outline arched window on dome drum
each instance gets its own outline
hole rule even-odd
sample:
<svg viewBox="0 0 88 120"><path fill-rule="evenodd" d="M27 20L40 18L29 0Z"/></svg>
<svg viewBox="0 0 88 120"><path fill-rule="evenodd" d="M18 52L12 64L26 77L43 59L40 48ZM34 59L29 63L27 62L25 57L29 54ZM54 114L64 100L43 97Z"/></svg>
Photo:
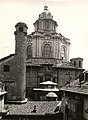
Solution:
<svg viewBox="0 0 88 120"><path fill-rule="evenodd" d="M45 44L43 47L43 54L42 52L43 58L47 58L51 57L51 46L49 44Z"/></svg>
<svg viewBox="0 0 88 120"><path fill-rule="evenodd" d="M27 59L32 57L32 46L30 44L27 48Z"/></svg>

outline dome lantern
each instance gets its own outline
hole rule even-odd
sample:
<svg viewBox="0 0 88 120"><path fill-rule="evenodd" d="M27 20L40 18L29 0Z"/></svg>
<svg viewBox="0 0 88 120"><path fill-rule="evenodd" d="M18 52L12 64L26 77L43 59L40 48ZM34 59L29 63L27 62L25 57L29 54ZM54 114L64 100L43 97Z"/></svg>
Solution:
<svg viewBox="0 0 88 120"><path fill-rule="evenodd" d="M53 17L49 11L48 8L48 6L44 6L44 11L40 14L39 15L39 19L53 19Z"/></svg>
<svg viewBox="0 0 88 120"><path fill-rule="evenodd" d="M43 12L39 14L39 17L37 21L36 19L36 23L35 21L34 26L35 32L43 32L56 33L56 29L58 25L57 26L57 22L53 20L53 16L51 14L48 9L48 6L44 6L44 8Z"/></svg>

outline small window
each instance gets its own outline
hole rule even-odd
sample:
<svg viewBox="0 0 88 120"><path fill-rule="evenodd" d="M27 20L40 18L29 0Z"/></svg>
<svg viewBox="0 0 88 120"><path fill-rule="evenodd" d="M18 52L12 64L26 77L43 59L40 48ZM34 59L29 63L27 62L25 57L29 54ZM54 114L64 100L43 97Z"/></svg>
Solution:
<svg viewBox="0 0 88 120"><path fill-rule="evenodd" d="M2 95L0 98L0 102L3 98L3 97Z"/></svg>
<svg viewBox="0 0 88 120"><path fill-rule="evenodd" d="M76 66L76 61L74 61L74 66Z"/></svg>
<svg viewBox="0 0 88 120"><path fill-rule="evenodd" d="M41 83L42 81L43 83L43 77L41 76L39 78Z"/></svg>
<svg viewBox="0 0 88 120"><path fill-rule="evenodd" d="M4 65L4 72L9 72L10 70L10 66L8 65Z"/></svg>
<svg viewBox="0 0 88 120"><path fill-rule="evenodd" d="M39 85L39 83L43 82L43 76L37 76L37 85Z"/></svg>
<svg viewBox="0 0 88 120"><path fill-rule="evenodd" d="M79 61L79 67L81 67L81 61Z"/></svg>
<svg viewBox="0 0 88 120"><path fill-rule="evenodd" d="M29 73L30 71L30 67L28 65L26 68L26 72Z"/></svg>
<svg viewBox="0 0 88 120"><path fill-rule="evenodd" d="M54 76L53 81L54 82L56 82L56 78Z"/></svg>
<svg viewBox="0 0 88 120"><path fill-rule="evenodd" d="M53 82L57 83L58 82L58 78L57 77L53 77Z"/></svg>
<svg viewBox="0 0 88 120"><path fill-rule="evenodd" d="M51 78L45 77L45 81L51 81Z"/></svg>
<svg viewBox="0 0 88 120"><path fill-rule="evenodd" d="M65 58L61 57L62 60Z"/></svg>
<svg viewBox="0 0 88 120"><path fill-rule="evenodd" d="M22 32L23 32L23 27L19 27L19 31Z"/></svg>
<svg viewBox="0 0 88 120"><path fill-rule="evenodd" d="M87 82L88 78L88 73L85 73L85 79Z"/></svg>

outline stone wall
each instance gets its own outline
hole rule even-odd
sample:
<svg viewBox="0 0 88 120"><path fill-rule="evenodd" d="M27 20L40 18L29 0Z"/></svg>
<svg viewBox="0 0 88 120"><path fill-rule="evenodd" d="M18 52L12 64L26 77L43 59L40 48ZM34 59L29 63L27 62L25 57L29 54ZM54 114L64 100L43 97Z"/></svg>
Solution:
<svg viewBox="0 0 88 120"><path fill-rule="evenodd" d="M15 74L15 62L16 64L15 58L14 60L15 55L9 58L4 61L3 60L0 64L0 80L4 82L5 86L5 90L7 91L6 99L9 100L16 99L16 87L15 89L16 85ZM9 65L9 71L5 72L7 71L4 71L4 65Z"/></svg>

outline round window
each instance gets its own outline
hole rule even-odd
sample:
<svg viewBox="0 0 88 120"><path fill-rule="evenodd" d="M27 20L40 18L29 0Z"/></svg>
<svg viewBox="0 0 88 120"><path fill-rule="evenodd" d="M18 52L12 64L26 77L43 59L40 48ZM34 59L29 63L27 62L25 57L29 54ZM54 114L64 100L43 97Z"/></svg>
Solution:
<svg viewBox="0 0 88 120"><path fill-rule="evenodd" d="M22 32L23 32L23 27L19 27L19 31Z"/></svg>

